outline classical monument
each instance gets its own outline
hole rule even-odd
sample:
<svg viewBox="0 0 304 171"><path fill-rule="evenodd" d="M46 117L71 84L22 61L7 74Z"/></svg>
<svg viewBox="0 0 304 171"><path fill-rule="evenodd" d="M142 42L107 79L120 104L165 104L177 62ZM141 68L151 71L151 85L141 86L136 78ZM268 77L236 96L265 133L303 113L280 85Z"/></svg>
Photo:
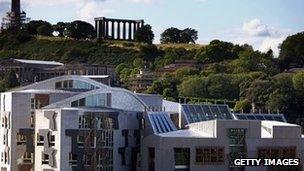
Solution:
<svg viewBox="0 0 304 171"><path fill-rule="evenodd" d="M137 20L117 19L111 19L109 18L102 17L98 18L95 18L95 27L97 31L97 38L103 39L118 40L134 40L134 35L136 31L144 25L144 20Z"/></svg>
<svg viewBox="0 0 304 171"><path fill-rule="evenodd" d="M23 11L21 11L21 7L20 0L12 0L11 3L11 11L9 12L7 12L6 17L5 16L2 20L1 29L20 29L24 24L25 23L29 21L29 18L26 17L26 13Z"/></svg>

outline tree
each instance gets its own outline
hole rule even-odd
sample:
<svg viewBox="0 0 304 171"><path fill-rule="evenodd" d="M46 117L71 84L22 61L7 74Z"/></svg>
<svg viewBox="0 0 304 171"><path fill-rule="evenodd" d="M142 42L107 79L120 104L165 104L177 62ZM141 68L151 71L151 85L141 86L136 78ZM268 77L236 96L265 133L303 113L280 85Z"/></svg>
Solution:
<svg viewBox="0 0 304 171"><path fill-rule="evenodd" d="M57 36L63 37L64 36L64 32L67 27L68 27L69 23L61 22L59 22L55 25L53 25L53 30L58 32L60 34Z"/></svg>
<svg viewBox="0 0 304 171"><path fill-rule="evenodd" d="M302 32L288 37L287 38L287 39L283 41L283 42L280 48L281 50L279 57L280 64L281 70L288 69L295 67L304 67L304 32Z"/></svg>
<svg viewBox="0 0 304 171"><path fill-rule="evenodd" d="M144 67L144 63L143 59L139 58L136 58L135 60L134 58L133 65L135 68L143 68Z"/></svg>
<svg viewBox="0 0 304 171"><path fill-rule="evenodd" d="M239 112L250 113L251 109L251 102L249 100L245 99L243 100L237 101L234 108L234 112Z"/></svg>
<svg viewBox="0 0 304 171"><path fill-rule="evenodd" d="M198 77L192 77L188 79L182 82L182 83L178 88L180 96L185 97L195 97L206 98L208 97L207 86L207 80L206 78Z"/></svg>
<svg viewBox="0 0 304 171"><path fill-rule="evenodd" d="M144 25L144 26L140 28L135 32L134 37L135 41L140 42L151 44L152 44L152 43L154 39L154 32L153 34L152 27L149 25Z"/></svg>
<svg viewBox="0 0 304 171"><path fill-rule="evenodd" d="M156 46L152 44L150 45L144 45L140 46L139 53L139 58L141 58L145 60L146 61L154 61L156 57L157 58L159 54L159 52L157 46Z"/></svg>
<svg viewBox="0 0 304 171"><path fill-rule="evenodd" d="M293 85L299 96L304 96L304 71L303 71L296 73L293 77L292 79Z"/></svg>
<svg viewBox="0 0 304 171"><path fill-rule="evenodd" d="M273 92L273 83L269 80L258 80L260 79L253 81L250 87L248 88L246 96L247 99L254 103L257 108L265 112L266 110L266 103L269 99L270 94Z"/></svg>
<svg viewBox="0 0 304 171"><path fill-rule="evenodd" d="M44 25L39 26L37 29L38 36L39 35L46 36L50 36L51 35L53 31L51 26L49 25L44 24Z"/></svg>
<svg viewBox="0 0 304 171"><path fill-rule="evenodd" d="M185 30L180 30L177 28L172 27L167 29L161 34L161 43L165 44L170 43L195 43L195 42L198 38L198 32L195 30L191 28L183 29Z"/></svg>
<svg viewBox="0 0 304 171"><path fill-rule="evenodd" d="M220 41L218 40L212 40L209 45L206 46L201 48L198 52L195 57L195 59L199 60L200 62L209 63L217 62L229 59L233 59L237 58L237 53L233 51L233 49L234 45L232 43Z"/></svg>
<svg viewBox="0 0 304 171"><path fill-rule="evenodd" d="M194 29L190 28L188 28L184 29L182 32L181 30L180 37L180 43L191 43L195 44L195 42L198 38L198 31Z"/></svg>
<svg viewBox="0 0 304 171"><path fill-rule="evenodd" d="M38 33L38 29L40 26L44 26L50 29L50 30L52 29L52 25L49 22L41 20L34 20L30 21L26 26L26 30L30 33L28 34L35 35L40 34Z"/></svg>
<svg viewBox="0 0 304 171"><path fill-rule="evenodd" d="M78 39L94 39L96 36L95 30L93 26L92 25L88 23L83 21L77 20L78 21L74 21L68 25L66 31L66 35L71 38Z"/></svg>
<svg viewBox="0 0 304 171"><path fill-rule="evenodd" d="M16 76L16 73L15 72L11 70L12 71L10 71L7 73L6 74L4 77L3 82L4 86L8 88L13 88L19 86L20 84Z"/></svg>
<svg viewBox="0 0 304 171"><path fill-rule="evenodd" d="M272 93L270 94L269 99L266 103L266 108L273 112L277 112L278 110L282 112L287 113L290 111L292 111L294 107L292 107L295 101L295 91L293 86L293 82L292 78L293 78L292 74L290 74L283 73L275 76L272 79L274 89Z"/></svg>
<svg viewBox="0 0 304 171"><path fill-rule="evenodd" d="M179 43L180 41L180 37L181 31L179 29L172 27L173 28L166 29L161 35L161 42L162 44L173 43Z"/></svg>
<svg viewBox="0 0 304 171"><path fill-rule="evenodd" d="M239 87L235 86L232 81L233 79L233 77L231 75L227 74L216 74L214 75L210 75L208 78L207 91L208 89L209 98L216 99L223 99L234 100L239 98Z"/></svg>

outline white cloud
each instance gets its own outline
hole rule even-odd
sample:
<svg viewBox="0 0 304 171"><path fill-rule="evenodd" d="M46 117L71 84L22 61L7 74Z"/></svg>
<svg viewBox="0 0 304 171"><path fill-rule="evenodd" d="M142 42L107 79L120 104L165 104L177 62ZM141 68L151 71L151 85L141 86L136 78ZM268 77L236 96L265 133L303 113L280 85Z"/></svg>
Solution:
<svg viewBox="0 0 304 171"><path fill-rule="evenodd" d="M268 36L270 35L267 25L261 23L260 19L254 19L250 21L243 24L243 29L245 33L251 36Z"/></svg>
<svg viewBox="0 0 304 171"><path fill-rule="evenodd" d="M94 17L103 16L107 15L105 14L113 13L114 11L114 10L107 8L104 7L104 3L102 2L93 1L91 2L85 3L79 10L77 13L77 15L80 20L84 20L92 23L94 21Z"/></svg>
<svg viewBox="0 0 304 171"><path fill-rule="evenodd" d="M216 33L210 33L209 38L211 39L205 39L200 41L205 43L209 42L214 39L218 39L220 40L232 42L236 44L247 44L251 45L257 50L264 52L269 51L267 50L272 49L274 53L274 56L277 57L278 56L280 51L278 47L286 38L288 36L294 33L291 29L279 28L268 26L269 25L263 23L260 19L253 19L253 20L246 22L241 26L238 28L231 29L224 31Z"/></svg>
<svg viewBox="0 0 304 171"><path fill-rule="evenodd" d="M128 0L131 2L135 3L139 3L150 4L156 1L157 0Z"/></svg>

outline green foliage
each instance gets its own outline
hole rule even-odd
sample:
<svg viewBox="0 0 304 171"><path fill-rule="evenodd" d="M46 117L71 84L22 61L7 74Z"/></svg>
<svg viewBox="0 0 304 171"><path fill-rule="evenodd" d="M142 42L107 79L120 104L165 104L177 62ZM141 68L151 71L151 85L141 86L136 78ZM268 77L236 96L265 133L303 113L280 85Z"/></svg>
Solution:
<svg viewBox="0 0 304 171"><path fill-rule="evenodd" d="M304 67L304 32L299 33L288 37L287 38L285 41L284 40L281 46L281 51L279 56L280 64L282 70L287 69L289 69L295 67Z"/></svg>
<svg viewBox="0 0 304 171"><path fill-rule="evenodd" d="M12 88L16 87L20 85L16 76L16 73L12 71L11 71L7 73L6 73L2 81L3 81L3 86L7 88Z"/></svg>
<svg viewBox="0 0 304 171"><path fill-rule="evenodd" d="M265 111L266 111L266 109L265 105L268 100L270 95L273 91L273 85L271 81L267 80L262 80L256 79L258 80L253 81L249 88L248 87L246 98L255 104L257 108L262 110Z"/></svg>
<svg viewBox="0 0 304 171"><path fill-rule="evenodd" d="M304 96L304 71L302 71L297 73L293 76L292 80L293 84L293 85L295 89L300 96Z"/></svg>
<svg viewBox="0 0 304 171"><path fill-rule="evenodd" d="M218 99L227 99L234 100L239 98L239 87L234 84L233 83L233 75L225 74L218 74L214 75L210 75L208 78L208 84L207 89L209 96L209 98Z"/></svg>
<svg viewBox="0 0 304 171"><path fill-rule="evenodd" d="M78 20L72 22L67 26L66 30L65 35L71 38L78 39L94 39L96 36L95 30L93 26L90 24L86 22Z"/></svg>
<svg viewBox="0 0 304 171"><path fill-rule="evenodd" d="M208 83L207 79L202 77L196 76L197 77L192 77L184 81L179 85L179 90L178 88L181 97L208 97L207 84Z"/></svg>
<svg viewBox="0 0 304 171"><path fill-rule="evenodd" d="M134 37L135 41L137 42L141 42L145 43L152 44L152 43L154 39L154 34L152 30L152 27L149 25L144 25L144 26L140 28L135 32Z"/></svg>
<svg viewBox="0 0 304 171"><path fill-rule="evenodd" d="M144 66L144 60L140 58L136 58L135 60L134 58L133 65L135 68L143 68Z"/></svg>
<svg viewBox="0 0 304 171"><path fill-rule="evenodd" d="M145 60L146 61L154 61L156 57L157 58L159 54L159 52L157 46L153 45L142 45L141 47L140 45L139 56L139 57Z"/></svg>
<svg viewBox="0 0 304 171"><path fill-rule="evenodd" d="M232 43L225 42L217 40L212 40L209 45L206 46L201 48L195 57L198 61L206 63L210 63L217 62L229 59L233 59L237 58L237 52Z"/></svg>
<svg viewBox="0 0 304 171"><path fill-rule="evenodd" d="M246 113L250 113L251 109L251 102L249 100L245 99L243 100L237 101L234 108L234 112L235 112L242 113L240 112Z"/></svg>
<svg viewBox="0 0 304 171"><path fill-rule="evenodd" d="M187 43L187 44L191 43L195 43L195 42L198 38L198 33L196 30L189 28L182 30L178 30L180 29L172 27L167 29L161 34L161 43L165 44L170 43Z"/></svg>
<svg viewBox="0 0 304 171"><path fill-rule="evenodd" d="M53 31L51 25L42 25L38 27L37 30L38 35L47 36L53 35L52 34Z"/></svg>
<svg viewBox="0 0 304 171"><path fill-rule="evenodd" d="M64 32L67 27L68 27L69 23L61 22L59 22L55 25L53 25L53 30L58 32L60 34L57 36L63 37L64 36Z"/></svg>
<svg viewBox="0 0 304 171"><path fill-rule="evenodd" d="M45 33L47 32L43 32L47 30L49 30L47 31L52 30L52 26L49 22L40 20L34 20L30 21L27 25L26 23L26 30L27 30L29 34L33 35L37 35L39 34L38 29L39 27L44 26L44 28L40 28L40 31L44 31L42 32ZM52 34L48 34L46 35L50 35ZM50 33L53 31L48 32ZM43 35L42 33L41 35Z"/></svg>

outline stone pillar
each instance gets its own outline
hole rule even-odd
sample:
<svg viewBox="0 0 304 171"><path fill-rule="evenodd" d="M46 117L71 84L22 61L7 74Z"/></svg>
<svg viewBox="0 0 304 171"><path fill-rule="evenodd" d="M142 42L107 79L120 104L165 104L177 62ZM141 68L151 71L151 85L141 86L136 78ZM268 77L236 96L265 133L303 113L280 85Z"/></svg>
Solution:
<svg viewBox="0 0 304 171"><path fill-rule="evenodd" d="M126 22L124 20L123 25L123 40L126 40Z"/></svg>
<svg viewBox="0 0 304 171"><path fill-rule="evenodd" d="M108 39L109 33L109 24L108 26L109 22L110 21L105 20L105 39Z"/></svg>
<svg viewBox="0 0 304 171"><path fill-rule="evenodd" d="M141 20L141 27L145 26L144 25L144 20Z"/></svg>
<svg viewBox="0 0 304 171"><path fill-rule="evenodd" d="M114 30L115 26L115 22L113 21L111 21L112 26L111 27L111 31L112 35L111 39L115 39L115 28Z"/></svg>
<svg viewBox="0 0 304 171"><path fill-rule="evenodd" d="M132 40L132 23L131 22L127 22L129 23L129 31L128 29L129 33L128 38L130 40Z"/></svg>
<svg viewBox="0 0 304 171"><path fill-rule="evenodd" d="M105 22L106 21L102 20L100 21L99 22L99 30L101 38L103 38L104 40L105 36Z"/></svg>
<svg viewBox="0 0 304 171"><path fill-rule="evenodd" d="M136 30L137 32L137 23L135 22L133 22L134 27L133 28L133 39L134 41L134 37Z"/></svg>
<svg viewBox="0 0 304 171"><path fill-rule="evenodd" d="M121 32L120 25L121 21L117 21L117 40L120 40L121 36L120 38L120 30Z"/></svg>
<svg viewBox="0 0 304 171"><path fill-rule="evenodd" d="M97 38L101 37L99 35L100 32L99 31L99 20L95 20L95 26L96 34Z"/></svg>

